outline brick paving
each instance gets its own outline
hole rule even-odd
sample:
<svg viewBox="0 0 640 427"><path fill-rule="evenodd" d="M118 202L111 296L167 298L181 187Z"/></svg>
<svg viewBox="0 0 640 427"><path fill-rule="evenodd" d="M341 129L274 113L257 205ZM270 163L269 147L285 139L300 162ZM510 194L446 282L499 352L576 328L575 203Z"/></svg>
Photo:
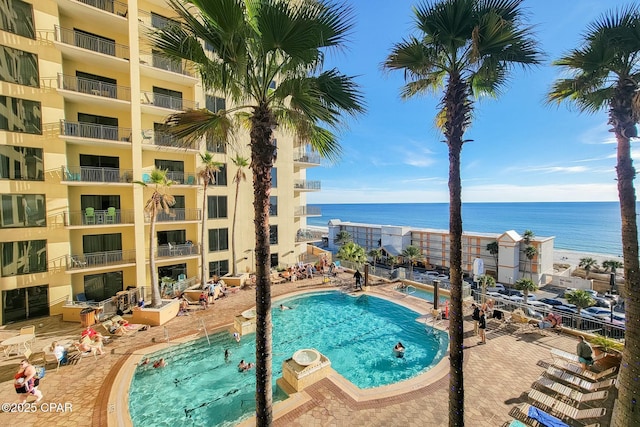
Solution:
<svg viewBox="0 0 640 427"><path fill-rule="evenodd" d="M509 412L516 405L526 401L526 393L551 360L549 349L554 347L573 352L578 340L569 336L550 334L544 336L537 333L515 333L511 326L503 326L496 330L496 324L490 322L486 345L478 345L471 322L465 322L465 424L476 427L500 426L510 419ZM36 405L34 413L0 413L0 426L107 426L107 413L115 409L109 401L109 393L119 370L127 361L132 352L164 340L164 327L155 327L131 336L117 338L105 347L107 354L97 358L85 357L78 365L63 366L55 373L55 366L49 365L47 374L40 384L46 406ZM448 376L432 384L394 396L358 401L327 378L303 390L310 399L275 419L274 426L387 426L400 425L408 427L443 426L448 424ZM236 315L255 305L255 290L244 289L215 302L208 310L194 311L191 316L177 317L165 325L172 339L197 333L202 318L209 332L230 327ZM61 315L8 325L0 330L0 340L16 334L20 327L29 324L36 324L36 342L31 360L38 364L40 356L37 351L55 340L77 339L82 329L78 323L61 322ZM21 356L6 358L3 354L0 363L0 402L17 402L12 380ZM292 293L325 287L319 278L273 285L272 292L273 298ZM371 287L371 292L418 307L425 313L430 309L430 303L394 292L392 283ZM615 392L614 388L607 402L609 417ZM608 425L607 418L599 420L602 425ZM349 281L350 275L346 272L342 278Z"/></svg>

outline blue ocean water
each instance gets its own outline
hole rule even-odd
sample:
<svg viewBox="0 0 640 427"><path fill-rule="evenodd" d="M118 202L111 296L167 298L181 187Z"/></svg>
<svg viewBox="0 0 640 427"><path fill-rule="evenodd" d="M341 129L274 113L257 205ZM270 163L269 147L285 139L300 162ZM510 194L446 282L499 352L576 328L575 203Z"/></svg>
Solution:
<svg viewBox="0 0 640 427"><path fill-rule="evenodd" d="M618 202L583 202L535 203L467 203L462 205L463 231L475 232L500 233L510 230L514 230L522 234L527 229L532 230L536 236L545 237L555 236L555 248L576 251L618 256L622 254L621 233L621 222ZM327 226L329 219L374 224L410 226L416 228L449 229L449 205L445 203L407 203L405 204L320 204L322 217L308 217L308 225Z"/></svg>

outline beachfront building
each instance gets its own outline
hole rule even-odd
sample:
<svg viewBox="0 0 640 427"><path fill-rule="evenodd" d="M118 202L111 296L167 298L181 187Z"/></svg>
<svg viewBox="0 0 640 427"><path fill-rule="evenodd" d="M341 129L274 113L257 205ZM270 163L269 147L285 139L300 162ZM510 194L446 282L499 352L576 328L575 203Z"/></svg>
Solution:
<svg viewBox="0 0 640 427"><path fill-rule="evenodd" d="M554 237L535 237L527 243L521 235L512 230L501 233L489 233L464 232L462 244L462 272L472 275L474 259L482 259L486 274L494 276L498 282L511 285L520 278L529 278L539 284L545 281L545 274L553 274L553 261ZM410 245L419 247L426 263L434 268L449 268L449 230L419 229L403 226L382 225L345 222L335 219L328 222L328 244L331 251L335 252L340 248L335 239L341 231L348 232L354 242L368 251L381 247L385 256L400 256L405 248ZM494 255L486 247L493 242L498 242L498 253ZM535 254L530 260L525 249L529 246L535 247Z"/></svg>
<svg viewBox="0 0 640 427"><path fill-rule="evenodd" d="M196 285L200 283L200 252L206 251L208 275L252 271L255 262L251 170L246 169L247 181L240 183L237 212L235 270L231 255L232 223L236 186L232 179L237 171L231 160L238 153L249 159L248 136L240 134L230 145L210 139L187 147L163 131L163 122L169 114L192 108L225 109L228 101L220 94L205 92L190 64L172 61L153 50L147 40L147 31L176 23L165 0L5 0L0 3L0 191L2 199L0 234L2 257L0 272L0 317L1 324L60 312L68 299L105 300L128 288L149 287L149 217L143 209L153 190L138 183L148 181L153 168L164 169L175 183L167 190L177 201L169 213L158 215L153 250L160 278ZM306 193L320 190L320 182L306 180L306 169L320 164L319 158L303 143L276 131L278 154L273 171L273 189L271 193L271 265L294 263L307 252L306 244L322 237L307 231L306 219L321 212L306 206ZM200 240L204 190L197 175L200 165L199 153L212 152L216 161L224 164L207 193L207 221L204 241Z"/></svg>

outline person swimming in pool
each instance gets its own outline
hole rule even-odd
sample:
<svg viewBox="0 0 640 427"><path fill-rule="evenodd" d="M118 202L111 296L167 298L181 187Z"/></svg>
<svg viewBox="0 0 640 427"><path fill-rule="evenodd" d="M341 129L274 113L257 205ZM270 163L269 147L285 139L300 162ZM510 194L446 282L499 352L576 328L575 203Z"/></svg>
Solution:
<svg viewBox="0 0 640 427"><path fill-rule="evenodd" d="M254 364L250 362L251 363L245 363L244 359L242 359L238 365L238 371L240 372L244 372L249 370L253 368L254 366Z"/></svg>
<svg viewBox="0 0 640 427"><path fill-rule="evenodd" d="M286 306L282 304L280 304L280 310L282 311L286 310L290 310L292 308L287 306Z"/></svg>
<svg viewBox="0 0 640 427"><path fill-rule="evenodd" d="M398 342L394 347L394 355L395 353L396 357L401 358L404 356L405 349L404 345L400 342Z"/></svg>

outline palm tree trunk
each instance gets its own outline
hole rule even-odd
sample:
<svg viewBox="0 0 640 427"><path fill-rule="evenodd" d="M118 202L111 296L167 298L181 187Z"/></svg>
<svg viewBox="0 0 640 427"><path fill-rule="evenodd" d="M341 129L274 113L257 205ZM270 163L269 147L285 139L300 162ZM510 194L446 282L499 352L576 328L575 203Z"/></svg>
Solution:
<svg viewBox="0 0 640 427"><path fill-rule="evenodd" d="M632 163L630 141L627 131L635 125L631 106L636 84L628 81L622 81L616 90L616 95L611 104L610 117L610 123L614 126L617 142L617 174L622 226L622 239L625 275L625 285L623 295L625 302L626 318L633 319L627 325L622 361L618 378L619 386L619 393L614 405L612 417L612 426L617 427L640 425L640 408L636 408L638 387L637 380L640 376L640 336L636 324L640 314L640 262L638 256L638 239L635 189L633 183L636 174Z"/></svg>
<svg viewBox="0 0 640 427"><path fill-rule="evenodd" d="M160 307L162 303L159 286L155 258L155 251L156 243L155 236L156 222L157 210L154 208L150 215L151 215L150 222L149 257L149 262L152 298L152 307Z"/></svg>
<svg viewBox="0 0 640 427"><path fill-rule="evenodd" d="M256 426L261 427L270 426L273 418L272 408L272 340L271 301L269 228L269 198L271 186L271 172L273 164L274 147L271 143L271 125L275 123L268 107L261 105L255 108L251 123L251 152L252 160L251 165L254 181L254 221L256 237L255 255L256 259Z"/></svg>
<svg viewBox="0 0 640 427"><path fill-rule="evenodd" d="M232 237L231 241L232 247L231 246L232 258L232 274L235 275L236 273L236 251L235 247L236 239L236 223L238 200L238 196L240 184L239 178L236 183L236 191L234 203L234 208L232 222Z"/></svg>
<svg viewBox="0 0 640 427"><path fill-rule="evenodd" d="M467 95L469 89L458 75L451 75L444 99L444 108L447 114L444 131L449 149L449 173L450 213L449 223L450 241L450 281L451 285L450 324L450 376L449 399L449 427L455 427L464 426L464 402L463 347L464 331L462 307L462 231L460 158L463 142L464 129L470 110L470 102Z"/></svg>
<svg viewBox="0 0 640 427"><path fill-rule="evenodd" d="M205 238L206 234L207 214L207 193L208 183L205 178L205 182L203 184L203 205L201 225L201 236L200 240L201 252L201 286L203 289L208 280L207 269L207 252L205 249Z"/></svg>

